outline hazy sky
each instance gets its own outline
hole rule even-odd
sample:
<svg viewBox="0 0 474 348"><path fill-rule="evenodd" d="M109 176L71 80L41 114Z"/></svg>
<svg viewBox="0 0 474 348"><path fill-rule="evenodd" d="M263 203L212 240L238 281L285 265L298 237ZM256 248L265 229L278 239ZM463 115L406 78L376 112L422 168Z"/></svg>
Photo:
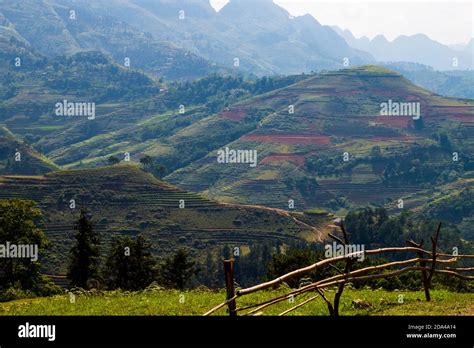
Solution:
<svg viewBox="0 0 474 348"><path fill-rule="evenodd" d="M336 25L344 29L349 29L356 37L365 36L372 38L378 34L383 34L387 39L392 40L400 35L412 35L418 33L424 33L433 39L445 44L467 43L474 35L474 9L473 0L374 0L370 1L352 0L275 0L273 1L295 16L303 15L309 13L323 25ZM228 0L211 0L212 5L218 10L228 2Z"/></svg>

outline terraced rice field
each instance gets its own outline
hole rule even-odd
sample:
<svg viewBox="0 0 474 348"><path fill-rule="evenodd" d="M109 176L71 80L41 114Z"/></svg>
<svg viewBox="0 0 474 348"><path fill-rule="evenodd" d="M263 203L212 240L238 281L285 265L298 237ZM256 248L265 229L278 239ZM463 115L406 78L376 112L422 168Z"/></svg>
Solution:
<svg viewBox="0 0 474 348"><path fill-rule="evenodd" d="M255 134L250 134L242 137L241 140L246 141L267 142L271 143L286 144L305 144L326 145L330 144L331 140L329 136L322 135L306 134L269 134L265 135Z"/></svg>
<svg viewBox="0 0 474 348"><path fill-rule="evenodd" d="M42 210L44 218L40 224L51 243L51 248L46 253L46 271L52 274L60 274L65 272L64 266L73 238L75 224L80 210L85 207L91 214L96 228L100 235L101 243L106 248L113 236L121 235L136 235L142 233L154 243L155 252L162 255L172 251L179 247L192 247L193 252L197 253L202 249L210 250L221 245L246 245L263 241L274 240L284 241L300 239L311 229L290 217L257 207L225 205L191 192L184 191L159 180L135 167L127 166L115 166L89 170L56 172L43 176L16 176L0 177L0 199L29 199L35 201ZM75 200L75 209L70 208L71 199Z"/></svg>
<svg viewBox="0 0 474 348"><path fill-rule="evenodd" d="M243 110L239 109L234 109L236 110L223 111L225 112L220 113L220 116L224 118L232 120L237 121L244 119L247 115L247 112Z"/></svg>
<svg viewBox="0 0 474 348"><path fill-rule="evenodd" d="M267 156L259 163L264 164L269 164L281 162L292 162L300 166L304 165L305 161L305 156L303 155L291 154L273 154L268 156Z"/></svg>

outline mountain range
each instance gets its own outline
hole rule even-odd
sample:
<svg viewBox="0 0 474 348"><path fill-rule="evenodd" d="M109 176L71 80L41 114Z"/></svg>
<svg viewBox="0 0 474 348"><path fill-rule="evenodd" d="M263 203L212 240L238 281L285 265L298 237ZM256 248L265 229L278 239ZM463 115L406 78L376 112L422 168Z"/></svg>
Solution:
<svg viewBox="0 0 474 348"><path fill-rule="evenodd" d="M56 243L48 264L61 269L70 241L75 214L67 205L74 198L80 207L91 208L106 241L114 234L147 234L157 245L155 252L170 251L182 244L198 252L229 244L246 245L268 239L276 241L320 241L327 237L333 216L343 216L350 210L366 206L385 207L391 214L409 210L417 216L437 217L463 228L464 239L473 239L474 206L462 203L473 196L474 170L474 107L473 76L466 61L469 55L465 47L452 48L437 43L423 35L401 37L390 43L382 37L372 40L356 39L348 32L322 25L310 15L295 17L269 0L232 0L217 13L206 0L97 0L2 0L0 10L0 198L27 198L36 200L45 213L44 230ZM93 103L94 118L56 113L57 103ZM219 160L221 151L254 154L255 166L247 161ZM459 58L458 70L451 67L453 53ZM188 210L179 206L182 199Z"/></svg>
<svg viewBox="0 0 474 348"><path fill-rule="evenodd" d="M0 20L1 30L14 38L13 44L27 45L29 51L34 50L37 54L52 58L62 56L68 56L83 51L98 50L108 54L120 65L143 70L158 76L170 79L193 78L203 76L218 69L205 59L170 43L159 40L144 32L131 26L125 22L109 15L106 9L99 12L93 10L90 3L81 3L72 1L28 0L19 2L7 0L2 2L0 9Z"/></svg>
<svg viewBox="0 0 474 348"><path fill-rule="evenodd" d="M468 69L473 70L474 66L474 52L473 39L465 46L455 49L431 39L427 36L423 34L418 34L409 36L401 35L392 41L388 41L383 35L378 35L371 40L366 37L357 38L348 30L343 30L336 26L332 28L352 47L370 53L378 62L408 62L417 63L429 66L437 70L463 70Z"/></svg>
<svg viewBox="0 0 474 348"><path fill-rule="evenodd" d="M170 78L203 76L213 70L217 70L216 64L228 70L259 74L291 74L318 69L342 67L343 59L347 57L354 64L372 62L373 58L368 54L352 48L328 26L323 26L310 15L291 18L288 12L267 0L233 0L217 14L208 1L153 1L141 0L81 1L64 0L18 1L9 0L1 2L0 15L2 27L7 28L39 52L49 57L75 53L81 50L101 50L110 54L118 63L123 64L125 58L130 58L131 66ZM40 14L41 21L32 18L33 13ZM239 66L233 66L237 57ZM75 19L69 18L72 10Z"/></svg>
<svg viewBox="0 0 474 348"><path fill-rule="evenodd" d="M69 55L86 50L99 50L111 55L118 64L131 66L168 79L183 79L204 76L212 72L249 73L258 75L289 74L345 67L378 62L412 62L430 66L437 70L472 69L473 58L472 44L456 49L441 44L422 34L410 36L401 36L390 42L381 35L371 40L365 37L357 39L348 30L322 25L311 15L293 16L270 0L230 0L219 12L215 11L208 0L117 0L101 1L79 0L26 0L21 2L5 0L0 8L0 29L3 37L12 37L14 41L23 46L28 45L40 54L50 57Z"/></svg>

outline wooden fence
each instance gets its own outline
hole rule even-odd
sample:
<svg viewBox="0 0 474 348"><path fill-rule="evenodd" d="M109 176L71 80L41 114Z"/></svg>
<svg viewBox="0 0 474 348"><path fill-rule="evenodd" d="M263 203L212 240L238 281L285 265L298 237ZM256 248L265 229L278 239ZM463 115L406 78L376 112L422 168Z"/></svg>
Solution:
<svg viewBox="0 0 474 348"><path fill-rule="evenodd" d="M407 241L408 247L391 247L360 251L325 259L303 268L290 272L275 279L244 289L234 289L234 260L224 260L225 281L227 293L225 301L204 314L204 316L208 316L222 308L227 306L229 315L236 316L240 313L244 315L262 315L264 309L277 303L288 300L309 292L315 292L313 296L299 303L279 314L280 316L285 315L315 300L319 297L326 303L330 316L338 316L340 299L346 283L393 277L412 271L420 271L426 301L430 301L430 290L432 278L435 273L457 277L466 280L473 280L474 276L465 275L465 273L474 271L474 267L439 267L457 263L461 259L467 259L474 258L474 255L462 255L442 253L438 249L438 243L441 226L441 222L431 240L431 250L423 249L423 242L417 243L412 240ZM237 298L267 289L274 288L291 279L300 277L325 266L330 266L336 269L339 274L311 283L290 291L285 294L257 303L237 308ZM362 255L378 255L386 253L398 253L401 252L414 252L417 257L405 260L388 262L383 264L352 270L353 266L357 258ZM343 246L349 246L349 239L343 224L341 222L342 239L332 233L328 235ZM332 303L324 292L327 287L337 287ZM342 261L346 263L343 271L338 268L333 264ZM387 270L388 269L395 269L388 273L366 274L370 272Z"/></svg>

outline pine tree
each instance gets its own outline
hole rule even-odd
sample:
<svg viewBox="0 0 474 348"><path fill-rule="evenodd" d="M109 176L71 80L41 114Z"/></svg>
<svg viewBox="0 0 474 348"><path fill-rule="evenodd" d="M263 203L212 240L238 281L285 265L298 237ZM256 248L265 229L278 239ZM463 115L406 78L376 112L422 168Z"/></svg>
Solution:
<svg viewBox="0 0 474 348"><path fill-rule="evenodd" d="M113 240L111 249L108 255L104 272L104 277L107 287L111 289L138 290L142 289L149 285L155 280L156 272L156 261L150 251L151 247L151 243L144 238L139 236L135 239L128 237L119 237Z"/></svg>
<svg viewBox="0 0 474 348"><path fill-rule="evenodd" d="M218 278L218 261L216 261L212 252L207 252L206 259L202 266L205 271L199 274L200 282L207 286L213 288L219 288L222 282ZM220 263L220 258L219 261Z"/></svg>
<svg viewBox="0 0 474 348"><path fill-rule="evenodd" d="M94 230L93 223L87 215L86 210L81 210L80 216L78 220L75 228L77 232L75 236L76 242L70 252L70 262L67 277L72 286L79 287L86 289L96 286L99 279L99 236Z"/></svg>
<svg viewBox="0 0 474 348"><path fill-rule="evenodd" d="M140 289L144 288L149 285L155 280L157 272L156 271L156 261L151 252L152 244L148 240L141 236L138 236L135 241L132 257L132 280L133 280L132 284L134 289Z"/></svg>
<svg viewBox="0 0 474 348"><path fill-rule="evenodd" d="M167 287L172 288L180 289L180 290L184 289L191 279L193 275L197 274L196 262L190 260L187 251L183 249L179 249L175 254L167 258L162 264L160 270L160 275L162 284Z"/></svg>

